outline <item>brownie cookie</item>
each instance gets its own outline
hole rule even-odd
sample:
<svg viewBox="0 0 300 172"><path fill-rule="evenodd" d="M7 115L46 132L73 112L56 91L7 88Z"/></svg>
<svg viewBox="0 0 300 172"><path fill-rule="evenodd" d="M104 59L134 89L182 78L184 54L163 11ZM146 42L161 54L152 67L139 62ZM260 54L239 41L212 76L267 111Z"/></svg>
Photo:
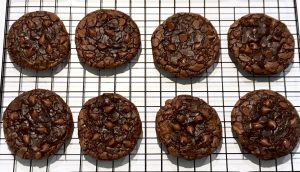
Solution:
<svg viewBox="0 0 300 172"><path fill-rule="evenodd" d="M36 89L24 93L15 98L7 107L3 115L3 128L6 141L10 149L18 156L25 159L39 159L46 158L54 154L58 151L68 138L70 138L73 130L73 118L70 109L60 96L51 91L40 89Z"/></svg>
<svg viewBox="0 0 300 172"><path fill-rule="evenodd" d="M30 69L39 71L44 70L50 69L56 66L65 60L69 58L70 45L69 41L69 37L65 27L63 23L56 14L50 12L42 11L37 11L28 13L19 18L16 22L14 22L9 31L7 37L7 46L8 52L12 61L16 64L22 68Z"/></svg>
<svg viewBox="0 0 300 172"><path fill-rule="evenodd" d="M231 116L232 131L238 137L238 141L245 150L259 158L265 160L274 159L286 155L292 151L298 142L300 134L300 120L296 110L288 100L278 93L270 90L256 90L248 93L239 99L239 100L235 105L232 111Z"/></svg>
<svg viewBox="0 0 300 172"><path fill-rule="evenodd" d="M102 9L90 13L85 16L79 23L76 29L75 38L76 47L78 55L80 61L92 67L100 69L111 68L121 65L128 62L134 58L138 53L141 43L139 30L135 22L129 16L122 12L115 10L110 10Z"/></svg>
<svg viewBox="0 0 300 172"><path fill-rule="evenodd" d="M125 98L120 95L111 93L106 93L102 95L91 99L86 102L83 106L79 114L78 121L78 132L80 143L80 145L84 152L96 159L101 160L115 160L123 157L129 154L134 148L137 143L139 137L141 133L142 128L142 124L137 109L134 104Z"/></svg>
<svg viewBox="0 0 300 172"><path fill-rule="evenodd" d="M176 97L165 102L165 106L161 107L156 116L156 131L158 139L166 148L168 153L174 156L182 158L189 160L193 160L202 158L214 152L221 143L222 133L222 129L220 120L216 111L204 101L196 97L191 96L187 95L181 95Z"/></svg>
<svg viewBox="0 0 300 172"><path fill-rule="evenodd" d="M157 27L152 36L151 40L154 63L160 68L176 76L184 78L197 75L202 73L212 65L216 61L219 54L220 44L220 40L215 29L207 19L198 14L190 13L177 13L170 17Z"/></svg>
<svg viewBox="0 0 300 172"><path fill-rule="evenodd" d="M233 61L236 63L237 67L251 74L262 75L269 75L276 74L281 72L288 67L293 60L294 52L294 40L293 36L289 31L287 27L284 23L264 14L258 14L249 14L241 18L233 23L230 27L228 34L228 44L229 54Z"/></svg>

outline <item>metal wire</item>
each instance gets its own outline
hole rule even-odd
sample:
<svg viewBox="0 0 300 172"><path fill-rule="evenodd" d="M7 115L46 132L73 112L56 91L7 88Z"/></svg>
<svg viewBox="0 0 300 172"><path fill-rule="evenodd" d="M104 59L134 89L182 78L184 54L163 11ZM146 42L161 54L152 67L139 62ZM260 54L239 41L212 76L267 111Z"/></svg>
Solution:
<svg viewBox="0 0 300 172"><path fill-rule="evenodd" d="M241 150L231 132L230 115L233 106L239 97L254 89L271 89L279 92L286 97L295 105L296 109L300 112L300 90L299 33L296 0L284 0L280 1L264 0L245 1L241 0L230 1L168 0L162 1L156 0L148 1L132 0L116 1L90 0L86 1L56 0L9 0L6 5L5 36L12 23L25 13L38 10L43 10L55 12L61 18L68 30L71 40L71 54L70 61L60 68L49 72L37 72L31 73L15 67L8 56L4 41L1 75L0 96L1 107L0 112L0 169L5 172L60 171L300 171L300 151L297 147L291 154L279 159L268 161L261 161ZM67 144L56 154L48 159L40 161L23 160L13 155L9 150L5 142L2 127L2 114L6 107L18 94L35 88L42 88L54 91L62 97L69 105L73 113L75 129L71 141ZM199 13L209 19L215 27L221 39L221 53L218 61L201 76L185 79L180 79L158 71L153 63L150 38L155 28L169 16L176 12L190 12ZM77 117L83 103L89 99L105 92L117 92L128 98L137 106L142 120L143 132L135 149L129 156L117 161L97 161L87 156L81 151L77 134ZM222 123L223 129L222 145L216 152L204 159L192 161L187 161L166 155L165 150L157 142L155 130L155 117L156 113L166 100L180 94L188 94L202 98L215 108L218 113ZM288 26L296 41L294 63L281 74L267 77L262 76L244 75L239 72L228 56L227 45L227 32L231 22L250 12L262 12L281 20ZM142 43L141 54L126 65L112 70L91 70L83 67L78 60L74 42L75 30L78 23L86 14L100 8L109 8L121 10L131 16L136 22L140 30Z"/></svg>

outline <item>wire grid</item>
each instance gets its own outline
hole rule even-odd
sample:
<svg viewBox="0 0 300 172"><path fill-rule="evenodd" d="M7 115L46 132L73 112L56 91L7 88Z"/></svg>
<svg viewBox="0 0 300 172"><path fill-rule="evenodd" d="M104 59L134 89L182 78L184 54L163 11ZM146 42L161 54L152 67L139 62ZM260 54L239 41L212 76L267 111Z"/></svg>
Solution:
<svg viewBox="0 0 300 172"><path fill-rule="evenodd" d="M230 116L231 110L239 97L250 91L258 89L271 89L277 91L288 98L294 105L299 113L300 109L300 75L298 38L299 34L296 1L290 0L263 0L246 1L242 0L215 0L207 1L191 0L187 1L171 0L166 0L162 2L158 0L144 1L137 0L107 1L80 1L64 0L60 1L46 0L9 0L7 4L5 35L13 22L25 13L38 10L44 10L54 12L59 16L64 23L69 33L71 40L71 59L63 66L49 72L41 72L31 73L15 67L8 56L7 51L3 47L3 55L1 77L1 115L11 101L22 92L36 88L42 88L52 90L61 96L69 105L73 113L74 123L75 128L70 143L66 144L58 153L48 159L39 161L22 160L11 153L6 145L2 128L2 116L0 130L0 170L7 172L78 171L300 171L300 151L297 147L292 153L284 157L269 161L261 161L246 153L241 150L231 132ZM150 38L153 32L160 23L175 12L192 12L199 13L209 19L215 27L221 39L221 51L219 60L201 76L185 79L176 78L156 69L153 63ZM143 127L143 132L134 151L128 156L120 160L112 161L97 161L87 156L81 151L77 133L77 117L83 103L89 99L105 92L116 92L130 99L138 107ZM200 97L216 109L222 122L223 130L222 144L218 150L206 158L194 161L187 161L166 155L165 151L157 142L155 130L155 119L156 113L166 100L181 94L188 94ZM262 12L281 20L287 25L296 40L294 63L287 69L279 75L266 77L241 74L229 58L227 48L227 32L231 22L250 12ZM86 14L100 8L118 9L130 15L139 27L141 34L142 46L140 55L126 65L115 69L102 71L86 69L78 61L74 40L75 29L78 23Z"/></svg>

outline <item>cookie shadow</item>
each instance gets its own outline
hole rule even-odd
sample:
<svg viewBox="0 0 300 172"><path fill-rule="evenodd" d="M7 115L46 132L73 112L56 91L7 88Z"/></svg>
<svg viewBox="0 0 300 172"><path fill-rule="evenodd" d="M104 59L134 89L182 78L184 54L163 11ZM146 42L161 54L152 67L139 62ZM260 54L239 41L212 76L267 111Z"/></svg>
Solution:
<svg viewBox="0 0 300 172"><path fill-rule="evenodd" d="M221 141L217 149L211 154L207 156L200 159L192 160L187 160L173 156L166 152L165 146L163 146L158 140L159 146L166 154L171 163L172 163L177 166L177 165L180 166L187 168L194 168L201 167L201 166L209 164L216 159L222 148L223 144L223 139L221 139Z"/></svg>
<svg viewBox="0 0 300 172"><path fill-rule="evenodd" d="M234 62L235 65L239 73L241 73L242 76L250 80L258 82L273 82L278 80L281 79L281 78L286 76L291 70L294 63L292 63L285 69L281 72L277 74L271 75L257 75L251 74L246 72L242 69Z"/></svg>
<svg viewBox="0 0 300 172"><path fill-rule="evenodd" d="M58 152L53 155L49 156L51 157L40 159L42 160L33 160L23 159L15 155L14 155L16 160L24 166L31 167L37 167L42 168L47 166L48 167L52 164L56 162L57 161L61 160L65 161L67 159L66 157L67 153L65 153L66 148L68 147L71 141L71 137L70 139L66 140L65 144L58 150ZM64 156L65 158L62 157Z"/></svg>
<svg viewBox="0 0 300 172"><path fill-rule="evenodd" d="M206 69L206 71L201 74L194 76L186 78L182 78L175 76L172 74L160 68L155 64L155 68L159 71L162 76L167 78L171 80L171 81L175 83L179 83L183 85L185 85L197 83L201 82L206 79L211 75L218 64L216 61L210 68Z"/></svg>
<svg viewBox="0 0 300 172"><path fill-rule="evenodd" d="M290 160L294 158L293 157L295 154L290 153L286 155L275 159L267 160L263 160L256 157L250 153L247 153L249 152L243 150L243 149L239 143L237 139L237 136L234 135L234 139L235 139L238 145L241 152L245 158L246 159L250 160L253 163L261 167L267 168L281 165L282 164L286 163ZM297 144L294 149L295 150L297 150L299 148L299 144Z"/></svg>
<svg viewBox="0 0 300 172"><path fill-rule="evenodd" d="M35 70L22 68L16 64L14 62L13 65L18 71L24 75L26 75L32 77L46 77L53 76L60 72L61 71L65 68L69 61L70 55L69 55L68 59L66 59L61 63L58 64L58 65L51 69L41 71L37 71Z"/></svg>
<svg viewBox="0 0 300 172"><path fill-rule="evenodd" d="M142 51L142 48L140 47L137 54L133 59L126 63L116 67L108 69L99 69L92 67L88 65L83 62L80 62L80 63L84 69L85 70L95 75L104 76L108 77L111 76L116 75L122 73L123 73L128 70L129 70L134 67L135 64L137 63Z"/></svg>
<svg viewBox="0 0 300 172"><path fill-rule="evenodd" d="M176 83L181 83L179 84L186 85L191 84L198 83L209 77L213 72L216 68L219 63L219 61L221 57L221 48L220 50L215 61L210 67L200 74L193 76L185 78L178 77L173 74L172 74L168 72L163 69L160 68L154 63L155 68L160 72L160 74L167 78L168 78L172 81Z"/></svg>
<svg viewBox="0 0 300 172"><path fill-rule="evenodd" d="M97 160L88 155L84 154L84 158L90 163L97 167L99 167L106 168L111 170L112 167L116 168L124 165L130 163L128 162L133 161L134 157L136 156L143 138L143 132L141 132L140 138L138 140L136 145L130 154L117 160L109 161L111 160Z"/></svg>

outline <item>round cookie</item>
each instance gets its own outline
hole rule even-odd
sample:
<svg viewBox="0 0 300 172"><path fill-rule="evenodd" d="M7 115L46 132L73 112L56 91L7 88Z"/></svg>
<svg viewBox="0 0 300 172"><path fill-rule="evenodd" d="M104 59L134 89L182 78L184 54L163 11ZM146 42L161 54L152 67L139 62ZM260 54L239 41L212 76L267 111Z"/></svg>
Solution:
<svg viewBox="0 0 300 172"><path fill-rule="evenodd" d="M14 22L9 31L7 37L7 46L8 52L12 61L19 66L23 68L39 71L53 68L65 60L69 58L70 45L69 41L69 37L65 27L63 23L56 14L50 12L42 11L37 11L28 13L19 18L16 22Z"/></svg>
<svg viewBox="0 0 300 172"><path fill-rule="evenodd" d="M212 65L216 61L219 54L220 42L217 32L210 22L210 21L198 14L192 13L177 13L166 19L163 23L159 25L153 33L151 40L154 63L160 68L176 76L184 78L201 74Z"/></svg>
<svg viewBox="0 0 300 172"><path fill-rule="evenodd" d="M264 14L257 13L253 14L249 14L244 16L232 24L228 32L228 44L229 54L232 59L240 69L251 74L260 75L269 75L276 74L281 72L285 69L293 62L294 52L294 40L293 36L290 32L285 24L280 21L273 18Z"/></svg>
<svg viewBox="0 0 300 172"><path fill-rule="evenodd" d="M256 90L248 93L239 99L232 110L231 117L232 131L237 137L241 147L258 158L266 160L273 159L286 155L292 151L298 142L300 134L300 121L299 116L296 110L288 100L278 93L270 90Z"/></svg>
<svg viewBox="0 0 300 172"><path fill-rule="evenodd" d="M13 152L18 156L25 159L39 160L40 159L46 158L54 154L58 151L68 138L70 138L73 130L73 121L72 114L69 107L60 96L53 92L48 90L36 89L29 91L23 93L14 99L7 107L3 115L3 126L6 142L11 150Z"/></svg>
<svg viewBox="0 0 300 172"><path fill-rule="evenodd" d="M95 68L102 69L113 68L119 66L128 62L134 58L138 53L141 43L139 30L135 22L129 16L122 12L115 10L100 9L100 10L95 11L88 14L80 21L76 29L75 38L76 47L78 55L80 61L90 66Z"/></svg>
<svg viewBox="0 0 300 172"><path fill-rule="evenodd" d="M193 160L202 158L214 152L221 143L222 133L222 128L220 120L216 111L204 101L196 97L191 96L187 95L181 95L176 97L165 102L165 106L161 107L156 116L156 131L158 139L166 148L167 152L174 156L189 160Z"/></svg>
<svg viewBox="0 0 300 172"><path fill-rule="evenodd" d="M84 152L96 159L101 160L115 160L123 157L129 154L134 148L140 136L142 128L142 124L137 109L134 104L125 98L120 95L111 93L106 93L100 96L95 97L87 101L83 106L79 114L78 121L78 133L80 145Z"/></svg>

